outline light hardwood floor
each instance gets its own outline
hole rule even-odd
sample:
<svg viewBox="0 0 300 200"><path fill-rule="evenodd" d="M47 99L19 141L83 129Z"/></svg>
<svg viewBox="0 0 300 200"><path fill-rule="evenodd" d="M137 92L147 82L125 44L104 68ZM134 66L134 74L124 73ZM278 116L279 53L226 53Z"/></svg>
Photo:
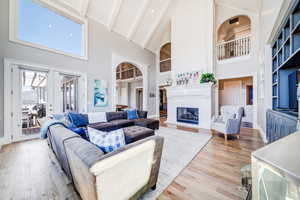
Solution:
<svg viewBox="0 0 300 200"><path fill-rule="evenodd" d="M259 132L253 129L249 129L243 128L240 135L240 139L231 138L226 142L223 136L215 133L213 137L210 141L197 155L164 192L159 197L160 200L221 200L240 200L245 198L245 194L239 190L241 185L241 176L240 169L251 162L251 152L265 145L264 144L260 136ZM199 130L176 127L180 129L197 132ZM164 122L161 118L161 125L166 126Z"/></svg>
<svg viewBox="0 0 300 200"><path fill-rule="evenodd" d="M263 146L263 143L257 131L250 129L242 129L240 140L230 140L226 143L221 136L215 135L205 147L198 154L163 193L159 198L161 200L220 200L230 200L243 199L239 190L240 182L240 168L250 163L250 156L251 152ZM49 199L57 200L64 199L75 200L80 199L74 189L71 183L68 181L56 162L45 141L37 140L18 143L5 146L0 153L0 200L20 200L38 200ZM195 131L197 130L177 127L179 129L183 129L189 131ZM163 119L160 125L165 126Z"/></svg>

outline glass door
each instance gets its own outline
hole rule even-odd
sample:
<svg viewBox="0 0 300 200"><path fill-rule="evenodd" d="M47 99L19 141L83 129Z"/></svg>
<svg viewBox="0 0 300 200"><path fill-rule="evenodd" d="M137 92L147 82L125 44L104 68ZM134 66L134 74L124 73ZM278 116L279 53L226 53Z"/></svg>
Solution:
<svg viewBox="0 0 300 200"><path fill-rule="evenodd" d="M40 136L41 125L45 122L48 112L52 110L52 103L49 104L49 90L48 86L49 80L49 75L47 71L42 71L16 66L13 70L12 76L13 84L13 123L14 131L12 137L12 141L18 141L37 138Z"/></svg>

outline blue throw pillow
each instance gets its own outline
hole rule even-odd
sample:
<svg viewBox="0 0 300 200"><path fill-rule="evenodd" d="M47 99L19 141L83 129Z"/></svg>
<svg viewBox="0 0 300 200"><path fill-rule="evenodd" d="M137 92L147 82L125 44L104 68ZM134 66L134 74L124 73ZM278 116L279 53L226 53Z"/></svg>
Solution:
<svg viewBox="0 0 300 200"><path fill-rule="evenodd" d="M89 124L88 119L88 117L82 114L73 112L69 112L68 115L69 118L71 123L77 127L85 127Z"/></svg>
<svg viewBox="0 0 300 200"><path fill-rule="evenodd" d="M135 109L131 110L127 110L127 118L130 120L137 119L138 118L137 111L138 110Z"/></svg>
<svg viewBox="0 0 300 200"><path fill-rule="evenodd" d="M125 146L125 138L123 129L119 129L114 131L108 132L99 131L99 130L88 127L88 132L90 140L90 142L94 144L102 150L103 152L108 153L118 149L119 148Z"/></svg>
<svg viewBox="0 0 300 200"><path fill-rule="evenodd" d="M68 129L76 133L82 137L84 139L88 141L89 141L88 135L87 133L87 129L82 127L79 128L74 126L75 125L71 125L67 127L69 128Z"/></svg>

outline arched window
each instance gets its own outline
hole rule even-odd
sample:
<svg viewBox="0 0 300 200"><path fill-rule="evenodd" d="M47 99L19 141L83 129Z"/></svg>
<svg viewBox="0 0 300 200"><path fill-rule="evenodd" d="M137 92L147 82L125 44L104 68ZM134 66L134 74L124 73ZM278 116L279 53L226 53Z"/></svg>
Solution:
<svg viewBox="0 0 300 200"><path fill-rule="evenodd" d="M130 63L125 62L120 64L119 64L117 68L116 73L117 80L124 80L133 78L134 79L142 76L142 72L135 66Z"/></svg>
<svg viewBox="0 0 300 200"><path fill-rule="evenodd" d="M166 44L161 48L160 53L160 72L164 72L171 71L171 43L168 43Z"/></svg>
<svg viewBox="0 0 300 200"><path fill-rule="evenodd" d="M250 41L251 35L251 21L249 17L242 15L238 16L236 16L227 20L218 28L217 37L217 49L218 59L221 60L230 58L234 57L247 55L250 53L251 45Z"/></svg>

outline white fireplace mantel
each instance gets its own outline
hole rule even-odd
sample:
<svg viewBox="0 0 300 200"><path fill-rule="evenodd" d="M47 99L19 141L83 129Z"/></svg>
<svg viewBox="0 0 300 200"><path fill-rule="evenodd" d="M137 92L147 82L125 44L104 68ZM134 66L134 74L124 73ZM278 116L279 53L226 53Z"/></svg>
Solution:
<svg viewBox="0 0 300 200"><path fill-rule="evenodd" d="M168 118L166 123L175 125L179 125L189 127L208 129L212 128L211 127L212 107L212 89L213 83L207 83L203 84L189 86L173 86L167 88L168 108ZM199 124L197 125L187 123L177 122L177 107L199 108Z"/></svg>

